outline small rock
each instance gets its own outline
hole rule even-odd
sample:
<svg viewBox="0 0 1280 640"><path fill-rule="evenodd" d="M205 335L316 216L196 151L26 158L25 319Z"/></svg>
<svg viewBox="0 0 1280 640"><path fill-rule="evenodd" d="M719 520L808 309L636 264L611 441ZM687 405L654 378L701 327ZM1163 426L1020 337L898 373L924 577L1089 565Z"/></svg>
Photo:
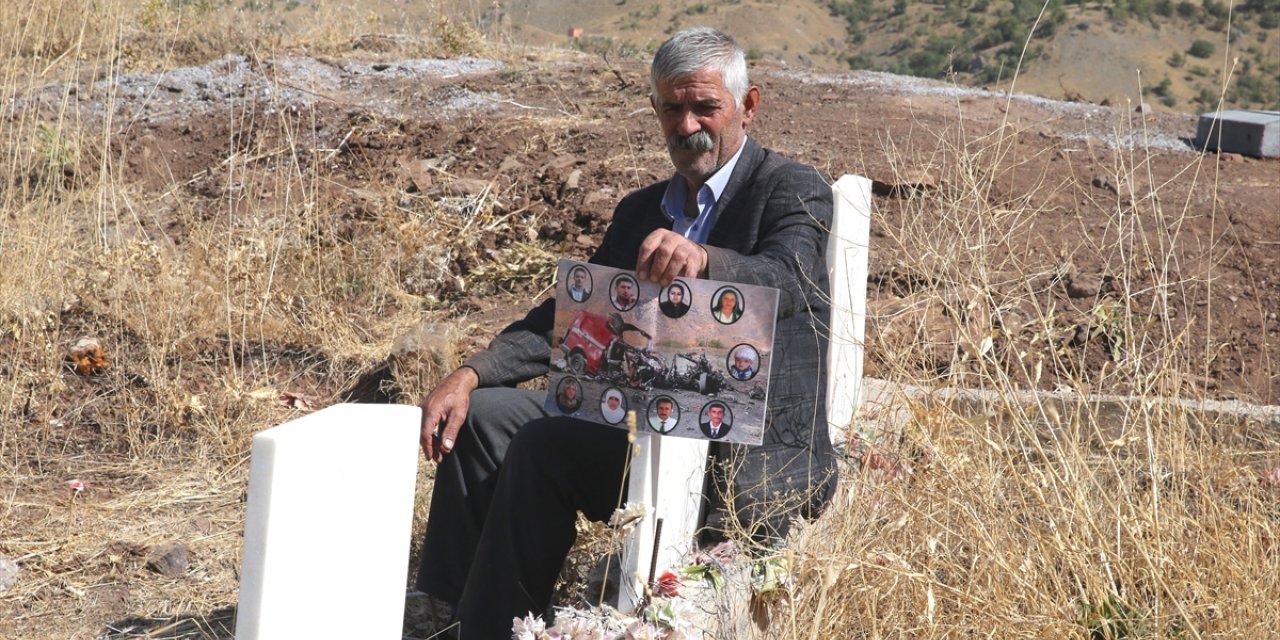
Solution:
<svg viewBox="0 0 1280 640"><path fill-rule="evenodd" d="M380 203L385 199L382 194L374 190L362 188L352 188L348 190L352 196L359 200L369 204Z"/></svg>
<svg viewBox="0 0 1280 640"><path fill-rule="evenodd" d="M1135 113L1143 114L1144 115L1153 113L1153 108L1149 103L1143 102L1138 105L1135 109Z"/></svg>
<svg viewBox="0 0 1280 640"><path fill-rule="evenodd" d="M906 169L896 173L891 181L885 181L873 180L872 191L877 195L897 197L904 197L914 194L936 191L941 184L933 174L926 170L918 169Z"/></svg>
<svg viewBox="0 0 1280 640"><path fill-rule="evenodd" d="M497 171L501 174L508 175L516 172L524 168L524 164L519 159L514 156L507 156L500 164Z"/></svg>
<svg viewBox="0 0 1280 640"><path fill-rule="evenodd" d="M198 516L191 522L196 531L203 535L212 535L216 530L213 520L207 516Z"/></svg>
<svg viewBox="0 0 1280 640"><path fill-rule="evenodd" d="M1094 187L1106 190L1112 193L1118 193L1118 189L1106 176L1098 175L1093 178L1091 183Z"/></svg>
<svg viewBox="0 0 1280 640"><path fill-rule="evenodd" d="M1076 274L1071 276L1066 282L1066 290L1069 297L1074 299L1085 298L1093 298L1099 295L1102 284L1100 279L1095 276L1083 275Z"/></svg>
<svg viewBox="0 0 1280 640"><path fill-rule="evenodd" d="M1068 346L1077 348L1082 347L1087 344L1090 338L1090 333L1091 329L1089 325L1085 324L1080 324L1075 327L1067 341Z"/></svg>
<svg viewBox="0 0 1280 640"><path fill-rule="evenodd" d="M479 179L462 178L458 178L446 185L444 190L447 195L462 197L471 197L478 196L490 190L492 184L488 181Z"/></svg>
<svg viewBox="0 0 1280 640"><path fill-rule="evenodd" d="M450 323L424 323L411 329L393 341L390 356L392 360L400 366L432 366L434 375L442 375L456 366L460 336Z"/></svg>
<svg viewBox="0 0 1280 640"><path fill-rule="evenodd" d="M607 203L613 203L617 198L611 189L601 189L589 193L584 199L584 206L590 206Z"/></svg>
<svg viewBox="0 0 1280 640"><path fill-rule="evenodd" d="M4 593L16 584L20 569L19 565L14 561L4 556L0 556L0 593Z"/></svg>
<svg viewBox="0 0 1280 640"><path fill-rule="evenodd" d="M543 168L541 173L545 174L549 170L560 170L584 162L576 156L571 154L564 154L556 157L550 160Z"/></svg>
<svg viewBox="0 0 1280 640"><path fill-rule="evenodd" d="M424 193L431 189L434 184L434 180L431 173L432 169L427 160L402 160L401 165L417 192Z"/></svg>
<svg viewBox="0 0 1280 640"><path fill-rule="evenodd" d="M189 565L189 552L187 547L180 543L172 543L155 549L147 561L147 568L168 577L179 577L185 574Z"/></svg>
<svg viewBox="0 0 1280 640"><path fill-rule="evenodd" d="M580 181L582 173L581 170L575 169L569 174L564 183L562 191L565 193L578 190L580 187Z"/></svg>

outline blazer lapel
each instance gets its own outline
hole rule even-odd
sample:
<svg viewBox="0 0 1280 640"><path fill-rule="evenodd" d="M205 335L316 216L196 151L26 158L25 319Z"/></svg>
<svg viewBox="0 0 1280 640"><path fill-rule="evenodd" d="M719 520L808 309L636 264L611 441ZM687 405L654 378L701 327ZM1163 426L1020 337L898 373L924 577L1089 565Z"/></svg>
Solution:
<svg viewBox="0 0 1280 640"><path fill-rule="evenodd" d="M744 141L744 149L725 188L717 202L717 218L708 238L708 243L714 246L729 246L732 240L741 236L742 231L740 223L733 220L734 216L730 213L735 204L734 200L750 182L764 157L764 150L748 135Z"/></svg>

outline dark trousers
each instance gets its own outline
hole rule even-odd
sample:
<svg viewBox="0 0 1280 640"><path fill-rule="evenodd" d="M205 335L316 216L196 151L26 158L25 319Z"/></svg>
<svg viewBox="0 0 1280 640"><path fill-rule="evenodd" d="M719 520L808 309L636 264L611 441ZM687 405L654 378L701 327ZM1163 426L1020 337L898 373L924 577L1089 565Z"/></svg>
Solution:
<svg viewBox="0 0 1280 640"><path fill-rule="evenodd" d="M444 458L437 471L417 579L417 588L455 605L460 640L510 639L512 618L534 613L546 619L556 578L575 539L576 514L580 510L593 520L607 520L620 501L628 445L626 431L576 419L549 415L541 408L546 392L497 388L476 390L471 397L471 409L452 453Z"/></svg>

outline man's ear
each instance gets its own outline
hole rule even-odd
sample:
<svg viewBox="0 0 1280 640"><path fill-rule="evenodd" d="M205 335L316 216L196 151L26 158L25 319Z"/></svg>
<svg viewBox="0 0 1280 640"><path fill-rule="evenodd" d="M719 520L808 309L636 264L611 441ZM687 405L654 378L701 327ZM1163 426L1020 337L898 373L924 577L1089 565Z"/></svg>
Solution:
<svg viewBox="0 0 1280 640"><path fill-rule="evenodd" d="M657 114L656 97L651 93L649 96L649 102L652 110L655 115Z"/></svg>
<svg viewBox="0 0 1280 640"><path fill-rule="evenodd" d="M742 101L742 117L744 127L752 121L760 102L760 92L758 86L752 85L748 90Z"/></svg>

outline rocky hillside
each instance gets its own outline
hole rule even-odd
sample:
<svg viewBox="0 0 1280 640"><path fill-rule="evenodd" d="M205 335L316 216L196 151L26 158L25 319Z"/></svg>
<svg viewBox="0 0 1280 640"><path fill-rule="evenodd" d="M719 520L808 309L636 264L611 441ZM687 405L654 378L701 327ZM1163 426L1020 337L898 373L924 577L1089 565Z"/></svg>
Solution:
<svg viewBox="0 0 1280 640"><path fill-rule="evenodd" d="M447 0L491 37L517 43L577 47L615 56L649 48L676 29L699 23L724 28L739 36L754 57L807 67L870 69L941 79L951 77L959 84L1020 91L1060 99L1116 104L1147 101L1157 108L1185 112L1211 111L1223 96L1228 107L1280 109L1280 1L1250 0L1234 6L1217 0L1103 0L1097 3L1024 0L945 0L911 3L901 0L619 0L600 2L587 0Z"/></svg>

